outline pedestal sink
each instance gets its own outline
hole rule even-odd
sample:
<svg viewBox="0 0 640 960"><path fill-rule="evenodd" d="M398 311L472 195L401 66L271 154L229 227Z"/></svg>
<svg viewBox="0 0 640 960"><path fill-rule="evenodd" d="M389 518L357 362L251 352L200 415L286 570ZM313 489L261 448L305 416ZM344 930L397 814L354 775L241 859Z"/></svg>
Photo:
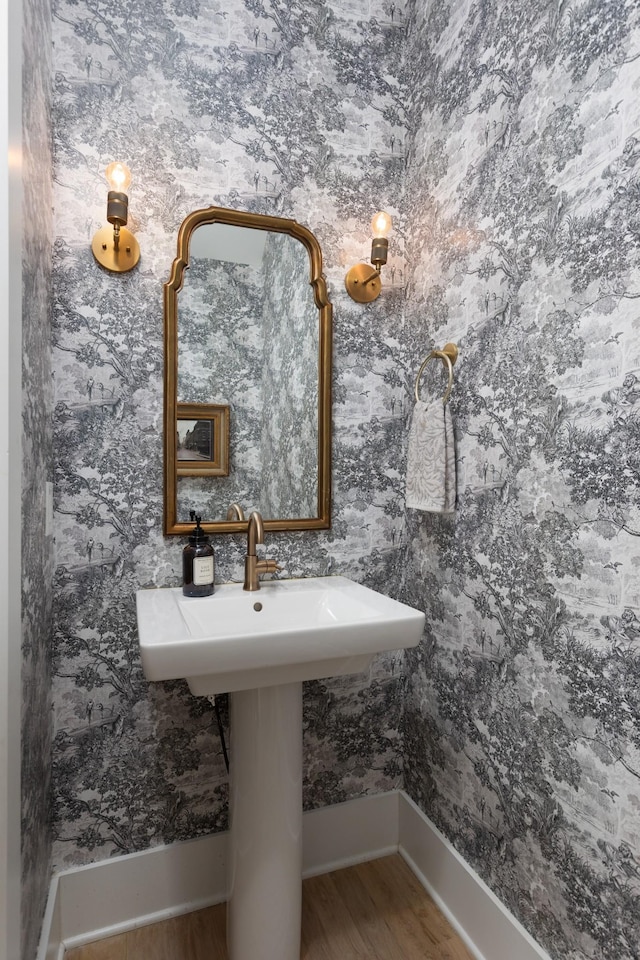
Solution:
<svg viewBox="0 0 640 960"><path fill-rule="evenodd" d="M300 960L300 938L302 842L302 681L365 671L376 653L417 645L423 632L424 614L341 576L265 582L258 592L244 592L241 584L221 584L210 598L185 599L180 588L136 591L140 649L145 676L152 681L185 678L195 696L231 692L231 827L228 932L230 960Z"/></svg>

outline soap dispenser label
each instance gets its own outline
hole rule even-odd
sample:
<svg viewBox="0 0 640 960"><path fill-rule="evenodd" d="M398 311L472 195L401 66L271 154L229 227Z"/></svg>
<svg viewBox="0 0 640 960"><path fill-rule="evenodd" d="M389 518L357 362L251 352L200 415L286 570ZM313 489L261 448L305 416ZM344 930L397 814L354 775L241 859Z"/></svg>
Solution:
<svg viewBox="0 0 640 960"><path fill-rule="evenodd" d="M202 558L195 558L193 562L193 582L194 586L201 586L213 583L214 579L214 556L209 556Z"/></svg>

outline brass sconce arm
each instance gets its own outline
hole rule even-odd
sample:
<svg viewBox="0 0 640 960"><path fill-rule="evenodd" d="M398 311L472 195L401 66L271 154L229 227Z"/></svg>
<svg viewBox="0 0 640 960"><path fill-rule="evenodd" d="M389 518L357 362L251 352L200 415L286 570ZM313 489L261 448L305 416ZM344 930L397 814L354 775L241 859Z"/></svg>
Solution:
<svg viewBox="0 0 640 960"><path fill-rule="evenodd" d="M349 294L355 302L367 303L376 299L381 291L380 267L374 267L366 263L359 263L350 269L345 278L345 286Z"/></svg>

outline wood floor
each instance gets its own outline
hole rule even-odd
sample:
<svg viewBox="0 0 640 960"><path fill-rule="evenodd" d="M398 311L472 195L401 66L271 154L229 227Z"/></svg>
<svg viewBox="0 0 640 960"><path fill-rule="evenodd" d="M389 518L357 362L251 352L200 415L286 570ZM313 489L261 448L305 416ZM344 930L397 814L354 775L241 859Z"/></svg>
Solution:
<svg viewBox="0 0 640 960"><path fill-rule="evenodd" d="M305 880L303 884L302 960L473 960L472 956L400 856L394 855ZM225 940L226 904L219 905L145 927L65 952L65 960L228 960Z"/></svg>

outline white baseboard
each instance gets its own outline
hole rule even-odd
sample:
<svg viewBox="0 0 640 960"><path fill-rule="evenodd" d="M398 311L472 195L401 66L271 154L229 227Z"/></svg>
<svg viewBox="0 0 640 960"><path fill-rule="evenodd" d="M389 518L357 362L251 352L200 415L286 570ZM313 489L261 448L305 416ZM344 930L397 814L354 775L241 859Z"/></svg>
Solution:
<svg viewBox="0 0 640 960"><path fill-rule="evenodd" d="M306 813L303 818L303 877L309 877L399 851L478 960L550 960L434 826L402 791L369 796ZM227 893L226 871L227 833L223 833L155 848L58 873L52 880L37 960L61 960L66 949L224 901Z"/></svg>
<svg viewBox="0 0 640 960"><path fill-rule="evenodd" d="M62 955L60 946L73 947L224 901L227 895L226 860L228 834L221 833L189 841L159 847L60 872L52 880L37 960L57 960ZM357 799L306 813L303 818L303 876L308 877L395 852L398 848L397 830L399 793L392 792Z"/></svg>
<svg viewBox="0 0 640 960"><path fill-rule="evenodd" d="M303 878L310 877L398 852L398 831L400 794L398 790L387 793L364 797L312 811L303 816Z"/></svg>
<svg viewBox="0 0 640 960"><path fill-rule="evenodd" d="M62 960L64 952L64 945L60 920L59 877L56 873L52 878L41 931L37 960Z"/></svg>
<svg viewBox="0 0 640 960"><path fill-rule="evenodd" d="M435 902L478 960L551 960L548 956L449 842L406 794L402 793L402 801L399 806L399 851Z"/></svg>

